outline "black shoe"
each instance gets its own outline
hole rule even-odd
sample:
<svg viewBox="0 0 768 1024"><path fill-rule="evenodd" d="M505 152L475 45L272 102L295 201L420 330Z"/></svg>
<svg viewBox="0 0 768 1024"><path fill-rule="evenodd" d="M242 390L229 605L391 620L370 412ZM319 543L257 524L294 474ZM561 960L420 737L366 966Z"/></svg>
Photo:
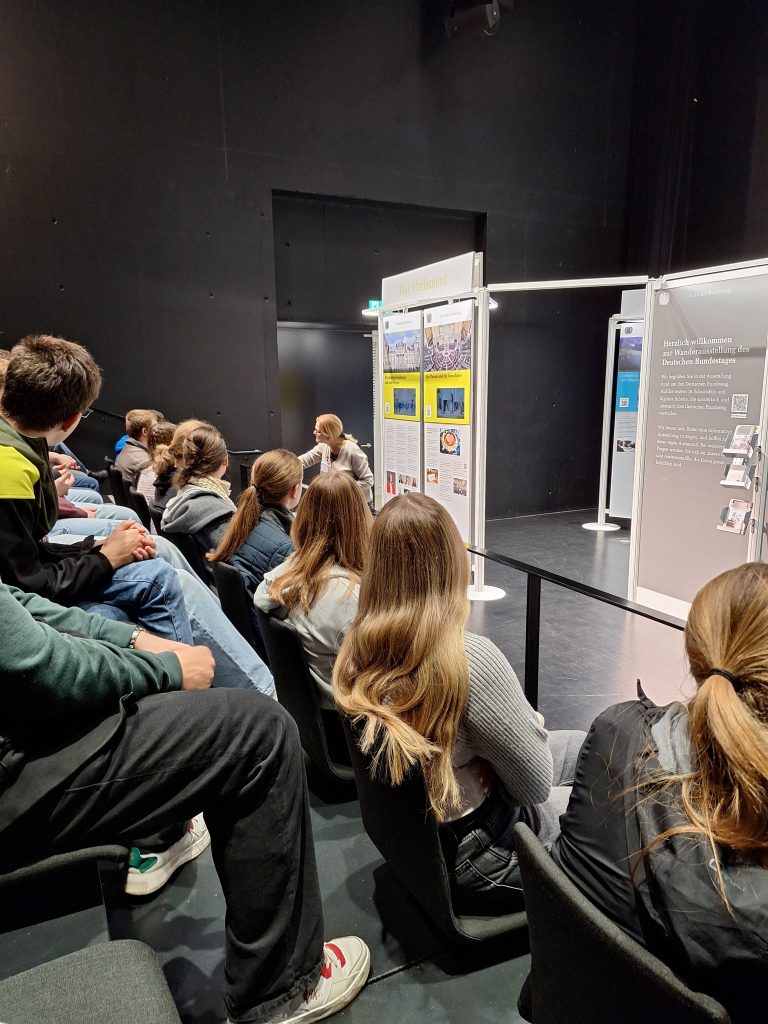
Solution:
<svg viewBox="0 0 768 1024"><path fill-rule="evenodd" d="M89 472L88 475L100 482L107 479L107 470L98 470Z"/></svg>

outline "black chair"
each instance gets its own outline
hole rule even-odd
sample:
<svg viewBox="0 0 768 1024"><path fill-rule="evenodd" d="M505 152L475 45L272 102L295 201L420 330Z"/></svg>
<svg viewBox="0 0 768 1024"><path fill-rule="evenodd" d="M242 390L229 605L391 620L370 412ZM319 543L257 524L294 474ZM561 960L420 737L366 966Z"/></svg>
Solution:
<svg viewBox="0 0 768 1024"><path fill-rule="evenodd" d="M530 978L531 1020L536 1024L559 1024L566 1019L571 1024L647 1024L654 1021L681 1024L729 1024L730 1018L723 1006L710 997L689 989L668 967L631 938L588 901L550 857L539 840L525 824L515 826L515 839L528 913L532 962Z"/></svg>
<svg viewBox="0 0 768 1024"><path fill-rule="evenodd" d="M264 640L256 627L252 616L254 607L241 574L236 568L223 561L211 562L214 580L224 614L265 663L269 664L268 656Z"/></svg>
<svg viewBox="0 0 768 1024"><path fill-rule="evenodd" d="M128 482L119 469L113 464L107 464L107 473L111 492L116 504L126 507L131 507L128 494Z"/></svg>
<svg viewBox="0 0 768 1024"><path fill-rule="evenodd" d="M355 726L343 715L343 724L353 764L363 823L367 833L396 876L443 934L455 943L472 944L493 939L505 934L523 931L526 926L525 910L501 915L459 914L454 907L448 868L444 857L436 820L430 810L422 773L416 770L399 786L395 787L372 777L370 757L359 750Z"/></svg>
<svg viewBox="0 0 768 1024"><path fill-rule="evenodd" d="M240 461L239 470L241 491L250 485L250 470L253 463L257 458L263 454L263 450L258 449L250 450L228 450L228 455L232 458L238 458Z"/></svg>
<svg viewBox="0 0 768 1024"><path fill-rule="evenodd" d="M200 549L191 535L181 533L161 531L161 535L176 546L185 557L196 574L206 585L210 586L212 579L210 564L205 559Z"/></svg>
<svg viewBox="0 0 768 1024"><path fill-rule="evenodd" d="M138 515L143 525L147 531L151 531L152 519L148 503L144 495L137 491L133 485L129 485L128 488L129 507L133 509Z"/></svg>
<svg viewBox="0 0 768 1024"><path fill-rule="evenodd" d="M350 797L354 796L354 772L347 759L348 755L341 731L338 712L320 709L315 682L310 672L305 652L297 635L288 623L267 614L256 608L257 619L267 653L279 701L296 721L310 773L333 792Z"/></svg>

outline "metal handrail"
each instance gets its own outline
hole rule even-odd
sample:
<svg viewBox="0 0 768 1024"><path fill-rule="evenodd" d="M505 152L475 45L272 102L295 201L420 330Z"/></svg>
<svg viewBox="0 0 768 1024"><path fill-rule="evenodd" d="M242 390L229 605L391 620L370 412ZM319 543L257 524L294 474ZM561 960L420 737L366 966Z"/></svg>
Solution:
<svg viewBox="0 0 768 1024"><path fill-rule="evenodd" d="M468 545L468 551L494 562L504 565L526 574L527 580L524 689L527 700L536 709L538 705L541 593L541 580L555 585L677 630L683 630L686 624L680 619L646 607L629 600L531 564L484 548Z"/></svg>

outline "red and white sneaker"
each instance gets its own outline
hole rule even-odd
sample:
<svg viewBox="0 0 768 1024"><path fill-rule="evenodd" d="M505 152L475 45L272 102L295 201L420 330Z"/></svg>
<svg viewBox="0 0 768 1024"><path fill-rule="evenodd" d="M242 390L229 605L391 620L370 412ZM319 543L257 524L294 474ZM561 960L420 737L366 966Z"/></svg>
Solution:
<svg viewBox="0 0 768 1024"><path fill-rule="evenodd" d="M370 968L370 952L366 944L358 937L348 936L324 943L324 960L320 978L313 992L309 993L296 1010L291 1013L274 1018L270 1024L294 1024L298 1022L309 1024L329 1017L346 1007L358 994L367 980Z"/></svg>
<svg viewBox="0 0 768 1024"><path fill-rule="evenodd" d="M210 836L201 813L187 823L187 830L184 836L165 851L143 853L134 846L130 852L128 870L124 887L126 893L137 896L144 896L156 892L164 886L179 867L200 855L210 844Z"/></svg>

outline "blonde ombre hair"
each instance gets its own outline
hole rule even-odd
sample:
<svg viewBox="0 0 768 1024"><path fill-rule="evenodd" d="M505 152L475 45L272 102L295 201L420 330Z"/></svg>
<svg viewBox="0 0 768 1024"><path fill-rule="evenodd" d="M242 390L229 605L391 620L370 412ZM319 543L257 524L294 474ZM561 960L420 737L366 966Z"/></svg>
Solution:
<svg viewBox="0 0 768 1024"><path fill-rule="evenodd" d="M317 430L327 435L331 438L330 444L343 444L345 440L355 444L357 439L351 435L344 433L343 424L340 418L334 414L327 413L316 416L316 426Z"/></svg>
<svg viewBox="0 0 768 1024"><path fill-rule="evenodd" d="M274 600L290 610L300 605L306 614L310 612L336 566L346 570L350 578L350 590L361 574L370 534L372 517L359 485L347 475L324 473L314 479L301 499L291 531L291 538L297 551L289 558L286 570L270 584L269 593Z"/></svg>
<svg viewBox="0 0 768 1024"><path fill-rule="evenodd" d="M361 749L372 754L372 769L393 785L399 785L415 765L423 771L429 802L438 821L460 808L460 789L450 759L469 694L469 668L464 649L464 628L469 609L466 593L469 577L468 557L457 529L447 511L430 497L410 493L390 500L374 522L362 577L358 610L340 649L333 675L334 693L338 706L358 724Z"/></svg>

